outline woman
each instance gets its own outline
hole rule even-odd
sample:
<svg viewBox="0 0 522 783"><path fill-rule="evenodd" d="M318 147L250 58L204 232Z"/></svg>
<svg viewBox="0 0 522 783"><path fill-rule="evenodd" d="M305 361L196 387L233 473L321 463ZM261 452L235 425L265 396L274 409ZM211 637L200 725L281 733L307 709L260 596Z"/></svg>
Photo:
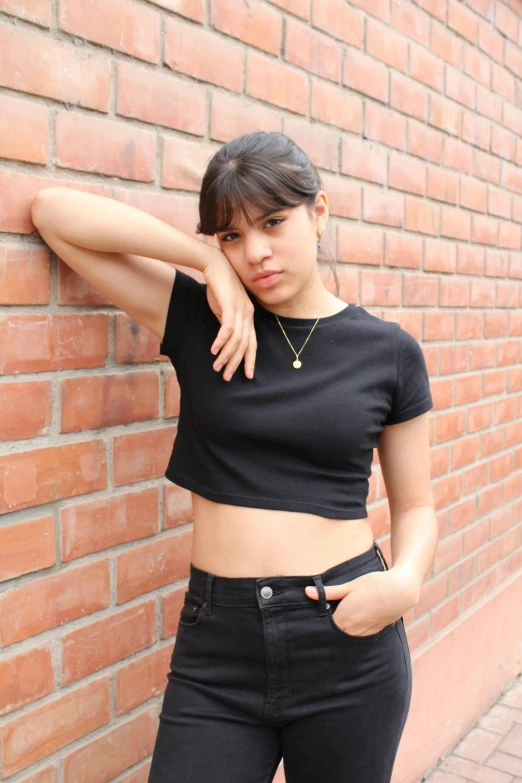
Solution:
<svg viewBox="0 0 522 783"><path fill-rule="evenodd" d="M132 207L94 195L58 188L42 190L33 203L32 216L44 239L64 261L160 339L160 352L171 359L181 388L179 426L165 476L193 493L194 531L189 578L161 712L149 783L269 783L282 757L287 783L389 782L411 700L411 662L402 615L418 601L420 588L432 564L437 536L430 485L427 411L433 407L426 367L420 346L405 330L331 294L321 280L316 251L328 219L328 200L318 173L303 151L283 134L258 132L242 136L221 147L210 161L201 186L199 234L216 236L219 248L201 242ZM366 500L373 453L377 446L392 517L393 568L389 568L367 522ZM163 262L175 263L203 272L205 284Z"/></svg>

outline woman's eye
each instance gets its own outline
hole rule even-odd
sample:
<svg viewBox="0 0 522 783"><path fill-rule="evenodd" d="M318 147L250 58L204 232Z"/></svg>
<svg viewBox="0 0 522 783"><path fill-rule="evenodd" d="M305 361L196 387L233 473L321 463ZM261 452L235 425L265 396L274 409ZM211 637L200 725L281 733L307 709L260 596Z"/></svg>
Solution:
<svg viewBox="0 0 522 783"><path fill-rule="evenodd" d="M268 224L276 222L276 225L282 222L283 222L284 219L280 219L274 218L273 219L269 219L265 225L268 226ZM225 242L229 241L228 237L233 237L237 236L237 234L233 232L231 233L226 235L222 237L222 241Z"/></svg>

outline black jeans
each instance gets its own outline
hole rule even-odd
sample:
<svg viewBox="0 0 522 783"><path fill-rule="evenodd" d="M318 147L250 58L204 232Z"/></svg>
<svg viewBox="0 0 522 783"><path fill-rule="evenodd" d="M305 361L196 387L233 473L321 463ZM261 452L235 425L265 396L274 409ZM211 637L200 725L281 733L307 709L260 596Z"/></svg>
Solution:
<svg viewBox="0 0 522 783"><path fill-rule="evenodd" d="M347 582L367 573L389 568L376 541L367 551L332 567L320 575L252 578L215 576L191 564L189 581L170 665L148 783L270 783L283 756L286 783L389 783L410 705L412 680L411 659L402 618L369 636L350 636L336 624L333 614L341 599L326 603L324 586ZM303 587L316 583L320 600L308 599Z"/></svg>

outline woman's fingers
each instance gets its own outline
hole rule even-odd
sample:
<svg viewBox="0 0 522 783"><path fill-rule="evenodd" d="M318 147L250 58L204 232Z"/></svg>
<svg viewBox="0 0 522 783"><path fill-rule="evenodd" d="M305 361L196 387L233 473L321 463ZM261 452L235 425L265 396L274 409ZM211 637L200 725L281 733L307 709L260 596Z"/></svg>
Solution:
<svg viewBox="0 0 522 783"><path fill-rule="evenodd" d="M249 318L245 312L237 310L235 314L235 324L233 332L224 346L220 355L220 360L222 365L226 364L223 375L224 380L229 381L239 365L244 355L248 345L251 318Z"/></svg>

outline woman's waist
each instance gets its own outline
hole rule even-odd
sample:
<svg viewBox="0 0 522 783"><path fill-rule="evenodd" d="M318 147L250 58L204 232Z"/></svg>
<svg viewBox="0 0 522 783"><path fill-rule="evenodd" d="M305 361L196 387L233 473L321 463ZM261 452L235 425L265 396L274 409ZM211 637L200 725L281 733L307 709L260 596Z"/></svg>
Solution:
<svg viewBox="0 0 522 783"><path fill-rule="evenodd" d="M367 551L375 539L367 519L332 519L308 513L273 510L221 504L193 494L194 528L191 559L195 566L217 575L243 577L253 576L260 577L279 574L288 576L323 572L334 565Z"/></svg>

